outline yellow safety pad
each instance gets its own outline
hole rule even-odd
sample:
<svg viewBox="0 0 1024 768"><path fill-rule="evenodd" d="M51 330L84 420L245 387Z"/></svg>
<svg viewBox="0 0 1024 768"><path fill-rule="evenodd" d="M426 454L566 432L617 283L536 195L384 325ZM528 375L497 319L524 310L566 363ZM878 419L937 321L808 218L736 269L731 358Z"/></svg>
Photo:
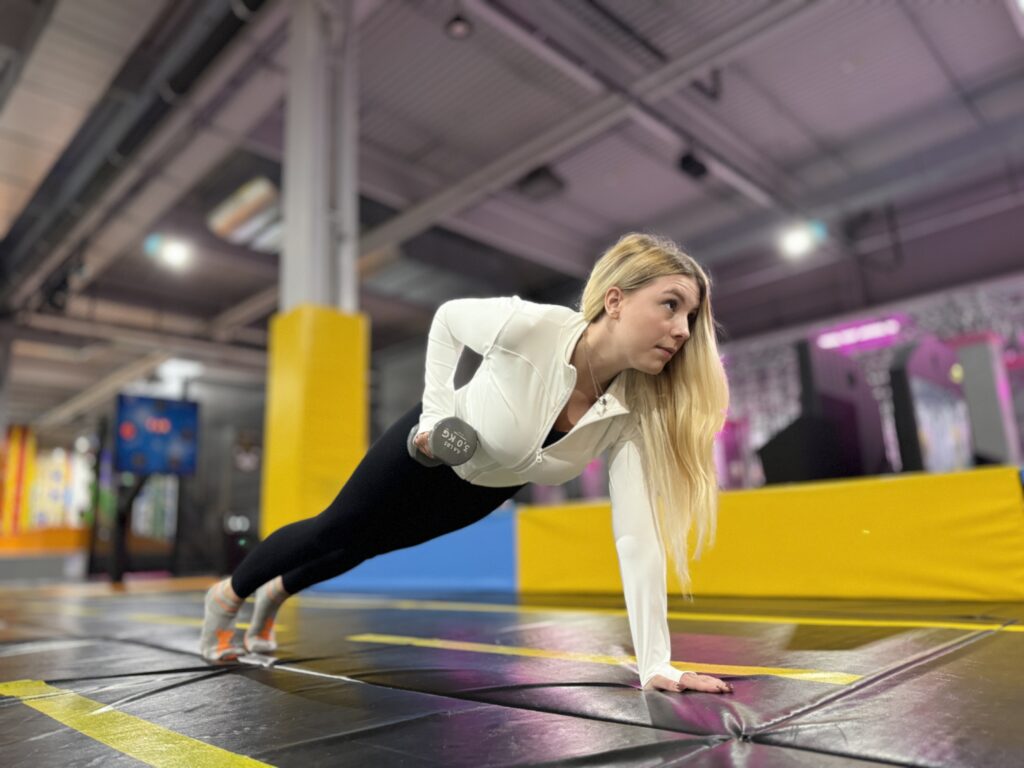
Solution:
<svg viewBox="0 0 1024 768"><path fill-rule="evenodd" d="M260 533L264 538L282 526L320 513L333 499L366 453L368 442L369 398L369 324L364 314L348 315L330 308L302 304L271 319L265 435L265 459L263 464Z"/></svg>
<svg viewBox="0 0 1024 768"><path fill-rule="evenodd" d="M918 474L779 486L721 494L716 544L691 565L694 595L971 600L1024 600L1024 500L1017 468L995 467L941 475ZM524 592L605 592L621 590L608 504L521 508L517 517L518 586ZM668 576L669 591L678 592L678 581L670 566Z"/></svg>

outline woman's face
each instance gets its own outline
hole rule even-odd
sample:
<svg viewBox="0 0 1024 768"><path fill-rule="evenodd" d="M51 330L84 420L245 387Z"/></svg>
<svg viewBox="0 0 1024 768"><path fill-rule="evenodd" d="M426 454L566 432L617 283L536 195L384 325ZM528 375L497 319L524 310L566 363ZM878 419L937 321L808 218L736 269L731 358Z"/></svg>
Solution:
<svg viewBox="0 0 1024 768"><path fill-rule="evenodd" d="M669 360L673 358L687 341L700 304L700 294L698 284L694 278L683 275L671 275L658 278L627 295L617 288L610 289L606 297L606 309L613 318L617 318L616 336L618 349L630 367L645 373L655 375L661 372Z"/></svg>

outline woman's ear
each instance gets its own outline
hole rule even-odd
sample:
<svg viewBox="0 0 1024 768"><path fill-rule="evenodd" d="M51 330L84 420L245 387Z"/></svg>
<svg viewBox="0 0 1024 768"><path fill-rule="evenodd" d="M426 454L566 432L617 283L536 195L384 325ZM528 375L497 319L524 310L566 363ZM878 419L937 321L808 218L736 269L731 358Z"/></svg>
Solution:
<svg viewBox="0 0 1024 768"><path fill-rule="evenodd" d="M605 293L604 303L605 311L612 319L617 319L620 311L624 295L621 289L617 286L613 286Z"/></svg>

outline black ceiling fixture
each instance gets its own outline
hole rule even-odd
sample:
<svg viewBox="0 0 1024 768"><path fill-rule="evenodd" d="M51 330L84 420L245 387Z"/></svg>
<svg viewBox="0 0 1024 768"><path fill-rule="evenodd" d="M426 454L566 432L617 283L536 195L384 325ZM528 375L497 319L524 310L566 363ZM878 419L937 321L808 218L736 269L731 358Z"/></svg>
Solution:
<svg viewBox="0 0 1024 768"><path fill-rule="evenodd" d="M561 193L566 187L564 180L555 174L549 165L543 165L526 174L515 183L515 188L524 196L538 202L549 199Z"/></svg>
<svg viewBox="0 0 1024 768"><path fill-rule="evenodd" d="M688 175L697 180L703 179L708 173L708 168L694 153L692 149L682 155L678 162L679 168Z"/></svg>

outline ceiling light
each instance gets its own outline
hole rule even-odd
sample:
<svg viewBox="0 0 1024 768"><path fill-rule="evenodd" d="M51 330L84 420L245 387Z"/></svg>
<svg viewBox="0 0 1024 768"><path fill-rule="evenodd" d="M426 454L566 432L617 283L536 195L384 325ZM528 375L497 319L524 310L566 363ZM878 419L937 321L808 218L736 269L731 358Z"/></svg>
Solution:
<svg viewBox="0 0 1024 768"><path fill-rule="evenodd" d="M158 372L161 379L168 380L179 380L196 378L203 373L204 369L202 364L193 360L177 358L170 358L157 367Z"/></svg>
<svg viewBox="0 0 1024 768"><path fill-rule="evenodd" d="M192 250L188 244L179 240L166 240L162 245L160 252L160 257L166 265L179 270L185 268L191 260Z"/></svg>
<svg viewBox="0 0 1024 768"><path fill-rule="evenodd" d="M798 259L807 255L819 244L827 238L827 228L823 222L816 220L806 223L796 225L783 232L779 239L779 247L785 257L792 259Z"/></svg>
<svg viewBox="0 0 1024 768"><path fill-rule="evenodd" d="M460 40L468 38L472 34L473 28L472 24L468 19L457 13L447 23L445 27L447 34L454 39Z"/></svg>
<svg viewBox="0 0 1024 768"><path fill-rule="evenodd" d="M1024 0L1007 0L1008 9L1014 23L1020 35L1024 38Z"/></svg>

